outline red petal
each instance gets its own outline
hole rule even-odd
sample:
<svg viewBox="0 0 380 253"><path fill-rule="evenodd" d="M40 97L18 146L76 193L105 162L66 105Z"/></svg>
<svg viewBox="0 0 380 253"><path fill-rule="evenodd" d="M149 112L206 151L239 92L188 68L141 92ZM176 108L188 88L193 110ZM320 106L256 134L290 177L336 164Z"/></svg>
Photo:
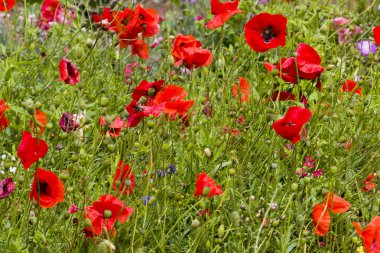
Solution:
<svg viewBox="0 0 380 253"><path fill-rule="evenodd" d="M327 205L320 204L316 204L314 207L312 215L313 221L313 225L315 234L320 236L324 236L328 233L331 220L330 214L326 206Z"/></svg>
<svg viewBox="0 0 380 253"><path fill-rule="evenodd" d="M349 210L350 206L350 203L346 201L342 198L335 194L326 193L325 198L326 196L326 201L325 199L324 204L327 204L328 208L334 213L343 213Z"/></svg>
<svg viewBox="0 0 380 253"><path fill-rule="evenodd" d="M378 26L373 29L373 30L375 42L380 46L380 26Z"/></svg>

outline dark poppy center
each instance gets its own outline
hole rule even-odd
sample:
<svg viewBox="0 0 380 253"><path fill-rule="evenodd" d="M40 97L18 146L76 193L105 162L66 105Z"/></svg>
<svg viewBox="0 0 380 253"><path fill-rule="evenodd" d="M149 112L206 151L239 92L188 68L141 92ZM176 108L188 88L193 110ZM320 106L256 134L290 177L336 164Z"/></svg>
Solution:
<svg viewBox="0 0 380 253"><path fill-rule="evenodd" d="M290 126L288 127L296 126L296 124L290 121L291 122L287 122L283 123L283 126Z"/></svg>
<svg viewBox="0 0 380 253"><path fill-rule="evenodd" d="M271 26L267 26L269 27L266 27L263 31L261 35L264 40L265 43L270 43L270 40L276 37L276 35L273 31L273 28Z"/></svg>
<svg viewBox="0 0 380 253"><path fill-rule="evenodd" d="M48 193L48 183L46 182L40 182L39 185L39 189L41 194L47 195Z"/></svg>
<svg viewBox="0 0 380 253"><path fill-rule="evenodd" d="M144 20L144 17L141 13L139 16L139 19Z"/></svg>
<svg viewBox="0 0 380 253"><path fill-rule="evenodd" d="M138 113L136 112L143 112L143 109L140 104L137 104L132 107L134 111L134 112Z"/></svg>
<svg viewBox="0 0 380 253"><path fill-rule="evenodd" d="M67 65L67 71L70 77L76 78L75 77L75 70L71 64L69 62Z"/></svg>

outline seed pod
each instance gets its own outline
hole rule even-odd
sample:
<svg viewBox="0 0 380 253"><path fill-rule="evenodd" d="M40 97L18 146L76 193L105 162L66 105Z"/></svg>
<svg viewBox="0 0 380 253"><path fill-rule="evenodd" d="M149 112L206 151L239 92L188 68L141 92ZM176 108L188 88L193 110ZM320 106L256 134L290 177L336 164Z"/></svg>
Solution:
<svg viewBox="0 0 380 253"><path fill-rule="evenodd" d="M207 158L211 158L212 157L212 153L210 149L209 148L205 148L204 150L204 154Z"/></svg>
<svg viewBox="0 0 380 253"><path fill-rule="evenodd" d="M225 226L222 224L221 224L218 229L217 231L218 235L219 238L223 238L225 230Z"/></svg>

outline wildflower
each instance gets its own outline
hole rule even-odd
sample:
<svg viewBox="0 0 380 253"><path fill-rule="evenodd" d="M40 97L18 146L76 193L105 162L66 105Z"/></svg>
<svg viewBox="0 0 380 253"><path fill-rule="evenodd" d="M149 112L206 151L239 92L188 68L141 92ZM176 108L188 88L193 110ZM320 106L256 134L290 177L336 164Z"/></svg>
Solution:
<svg viewBox="0 0 380 253"><path fill-rule="evenodd" d="M17 168L18 167L11 166L9 169L10 172L14 174L16 172Z"/></svg>
<svg viewBox="0 0 380 253"><path fill-rule="evenodd" d="M353 80L346 80L342 85L341 90L344 92L353 92L359 95L360 96L362 96L362 93L361 88L359 88L357 83Z"/></svg>
<svg viewBox="0 0 380 253"><path fill-rule="evenodd" d="M38 25L41 29L46 31L49 30L51 25L56 21L59 23L64 23L70 25L72 22L74 18L74 11L72 10L68 10L70 11L66 14L65 10L62 6L59 0L44 0L41 6L41 14L38 21Z"/></svg>
<svg viewBox="0 0 380 253"><path fill-rule="evenodd" d="M134 127L138 125L143 117L149 117L151 114L153 117L157 117L164 111L165 103L161 103L156 105L148 106L146 106L142 105L140 101L133 100L131 103L126 106L126 110L127 110L129 114L128 119L126 125L128 127Z"/></svg>
<svg viewBox="0 0 380 253"><path fill-rule="evenodd" d="M273 101L277 101L277 99L280 101L295 100L295 95L289 92L285 91L275 91L272 96L271 100Z"/></svg>
<svg viewBox="0 0 380 253"><path fill-rule="evenodd" d="M174 66L179 66L185 63L187 68L191 69L192 68L197 68L201 66L207 66L211 64L212 60L212 55L210 51L202 48L202 44L191 35L178 35L175 39L172 49L172 55L175 61Z"/></svg>
<svg viewBox="0 0 380 253"><path fill-rule="evenodd" d="M30 195L30 200L35 200L41 207L46 208L52 208L58 203L63 202L65 193L63 184L57 175L50 171L39 168L37 168L37 172L34 173L34 178Z"/></svg>
<svg viewBox="0 0 380 253"><path fill-rule="evenodd" d="M278 14L276 15L272 15L268 13L260 13L247 22L244 27L245 31L245 38L247 43L254 51L259 52L265 52L270 49L275 48L279 46L284 46L286 43L286 29L287 21L286 17Z"/></svg>
<svg viewBox="0 0 380 253"><path fill-rule="evenodd" d="M115 138L115 137L119 136L122 128L124 127L125 123L120 117L116 117L115 120L110 123L107 130L110 136ZM107 123L105 117L104 118L103 116L99 118L99 122L100 126L107 126ZM103 131L102 133L104 133Z"/></svg>
<svg viewBox="0 0 380 253"><path fill-rule="evenodd" d="M142 197L142 200L144 205L148 205L149 202L151 198L151 196L145 196L147 197Z"/></svg>
<svg viewBox="0 0 380 253"><path fill-rule="evenodd" d="M74 85L77 84L80 80L80 78L78 70L75 64L74 64L69 60L65 58L61 59L59 67L60 76L60 80L66 82L64 83Z"/></svg>
<svg viewBox="0 0 380 253"><path fill-rule="evenodd" d="M217 195L221 195L223 192L220 185L216 185L214 180L208 176L205 172L203 172L197 176L196 185L196 189L194 193L195 196L200 196L211 197Z"/></svg>
<svg viewBox="0 0 380 253"><path fill-rule="evenodd" d="M47 117L46 113L40 110L35 110L34 117L34 121L31 121L30 124L32 128L36 128L39 130L38 134L41 135L45 130L47 123Z"/></svg>
<svg viewBox="0 0 380 253"><path fill-rule="evenodd" d="M323 176L323 170L321 169L317 169L319 170L315 170L312 174L312 176L318 178Z"/></svg>
<svg viewBox="0 0 380 253"><path fill-rule="evenodd" d="M331 221L331 217L326 205L322 204L316 204L314 207L312 215L313 221L314 230L315 234L319 235L320 236L324 236L328 233Z"/></svg>
<svg viewBox="0 0 380 253"><path fill-rule="evenodd" d="M133 173L131 168L128 164L124 164L123 161L119 161L118 167L114 176L114 180L112 188L115 190L118 188L119 193L123 193L125 195L131 195L135 185L134 173Z"/></svg>
<svg viewBox="0 0 380 253"><path fill-rule="evenodd" d="M376 26L373 30L374 38L375 42L380 46L380 26Z"/></svg>
<svg viewBox="0 0 380 253"><path fill-rule="evenodd" d="M362 29L358 26L354 26L351 30L348 26L350 22L349 20L343 17L338 17L333 20L333 27L338 34L338 43L341 44L347 44L353 36L362 32Z"/></svg>
<svg viewBox="0 0 380 253"><path fill-rule="evenodd" d="M306 108L298 107L290 107L286 113L285 117L277 121L272 124L272 128L282 137L288 140L291 140L293 144L297 143L300 139L300 133L303 126L305 124L308 122L312 115L310 110Z"/></svg>
<svg viewBox="0 0 380 253"><path fill-rule="evenodd" d="M72 132L76 130L79 126L78 117L77 117L72 114L68 112L64 112L59 122L59 124L61 128L64 132Z"/></svg>
<svg viewBox="0 0 380 253"><path fill-rule="evenodd" d="M132 94L132 98L137 101L141 99L140 98L144 96L144 97L154 99L157 93L161 90L162 86L165 82L165 80L160 80L153 82L148 83L148 81L144 80L140 82L140 83L134 90Z"/></svg>
<svg viewBox="0 0 380 253"><path fill-rule="evenodd" d="M4 130L8 125L8 121L5 116L5 111L10 108L9 107L3 99L0 99L0 130Z"/></svg>
<svg viewBox="0 0 380 253"><path fill-rule="evenodd" d="M93 202L92 206L87 206L85 214L85 219L89 219L91 223L91 227L87 226L86 225L85 230L93 233L91 234L97 236L102 234L103 228L111 233L115 229L114 226L116 221L123 223L132 215L134 209L127 206L119 199L112 195L103 195L97 201Z"/></svg>
<svg viewBox="0 0 380 253"><path fill-rule="evenodd" d="M154 40L150 47L153 48L157 47L163 40L163 38L164 37L160 36Z"/></svg>
<svg viewBox="0 0 380 253"><path fill-rule="evenodd" d="M249 100L250 89L250 85L245 78L240 77L239 80L240 80L239 87L235 84L233 85L232 92L233 96L236 97L239 95L241 102L248 102Z"/></svg>
<svg viewBox="0 0 380 253"><path fill-rule="evenodd" d="M69 207L68 212L69 214L73 214L77 212L78 211L78 207L74 204L73 204Z"/></svg>
<svg viewBox="0 0 380 253"><path fill-rule="evenodd" d="M1 0L0 3L0 12L7 12L13 8L15 6L16 2L15 0Z"/></svg>
<svg viewBox="0 0 380 253"><path fill-rule="evenodd" d="M364 184L364 186L361 190L362 192L369 191L377 187L377 184L374 182L372 182L372 178L373 180L376 176L375 173L371 173L366 179L363 184Z"/></svg>
<svg viewBox="0 0 380 253"><path fill-rule="evenodd" d="M230 2L221 3L219 0L211 0L211 14L215 15L205 26L209 28L209 29L213 29L217 28L221 26L232 16L239 13L240 13L244 12L238 9L237 10L238 6L239 0L234 1Z"/></svg>
<svg viewBox="0 0 380 253"><path fill-rule="evenodd" d="M38 161L38 159L42 158L47 154L48 148L48 147L45 141L41 139L33 138L30 132L24 131L23 134L21 142L19 145L17 153L25 169L29 169L30 166L34 163Z"/></svg>
<svg viewBox="0 0 380 253"><path fill-rule="evenodd" d="M278 70L278 76L279 76L285 81L294 84L298 83L297 76L297 70L294 56L289 58L282 58L280 63L273 65L267 62L264 63L265 68L270 72L274 70Z"/></svg>
<svg viewBox="0 0 380 253"><path fill-rule="evenodd" d="M343 213L349 210L350 206L350 203L349 203L342 198L335 194L330 193L326 193L325 198L324 204L326 204L328 208L329 209L334 213L340 214L338 213Z"/></svg>
<svg viewBox="0 0 380 253"><path fill-rule="evenodd" d="M169 172L172 174L174 174L177 170L174 164L170 164L169 168Z"/></svg>
<svg viewBox="0 0 380 253"><path fill-rule="evenodd" d="M12 178L6 178L2 180L0 180L0 199L2 199L10 195L14 190L16 186L17 185L13 182Z"/></svg>
<svg viewBox="0 0 380 253"><path fill-rule="evenodd" d="M376 253L380 252L380 216L376 216L367 226L364 230L361 229L359 224L356 222L351 223L355 226L355 227L358 234L362 237L363 241L364 247L367 253Z"/></svg>
<svg viewBox="0 0 380 253"><path fill-rule="evenodd" d="M303 165L304 166L308 167L309 168L313 168L315 167L314 163L316 159L311 159L311 158L310 156L306 156L305 161Z"/></svg>
<svg viewBox="0 0 380 253"><path fill-rule="evenodd" d="M212 109L213 109L210 99L209 95L207 93L206 98L205 105L202 111L205 116L206 114L206 116L211 118L212 116L212 111L213 113Z"/></svg>
<svg viewBox="0 0 380 253"><path fill-rule="evenodd" d="M315 79L320 76L324 69L320 64L321 64L321 59L317 52L310 46L304 43L300 43L298 46L296 51L297 53L296 61L298 70L299 77L303 79L311 80Z"/></svg>
<svg viewBox="0 0 380 253"><path fill-rule="evenodd" d="M375 53L377 48L375 44L373 42L366 40L364 41L358 41L357 44L357 48L361 53L364 56L368 56L370 53L373 54Z"/></svg>

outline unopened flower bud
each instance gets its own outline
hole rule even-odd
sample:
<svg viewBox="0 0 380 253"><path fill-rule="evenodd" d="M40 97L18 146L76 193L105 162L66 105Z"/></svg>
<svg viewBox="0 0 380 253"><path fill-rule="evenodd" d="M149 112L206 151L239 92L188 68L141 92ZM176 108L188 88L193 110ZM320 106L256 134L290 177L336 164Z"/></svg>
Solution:
<svg viewBox="0 0 380 253"><path fill-rule="evenodd" d="M211 158L212 157L212 153L210 149L209 148L205 148L204 150L204 154L207 158Z"/></svg>
<svg viewBox="0 0 380 253"><path fill-rule="evenodd" d="M196 228L200 226L200 221L196 219L194 221L193 219L191 226L192 228Z"/></svg>

